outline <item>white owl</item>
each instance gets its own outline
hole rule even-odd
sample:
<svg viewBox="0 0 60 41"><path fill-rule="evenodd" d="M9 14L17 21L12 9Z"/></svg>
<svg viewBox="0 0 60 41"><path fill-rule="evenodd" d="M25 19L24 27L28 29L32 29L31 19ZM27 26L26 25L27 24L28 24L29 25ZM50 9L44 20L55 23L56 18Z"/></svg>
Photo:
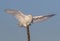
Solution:
<svg viewBox="0 0 60 41"><path fill-rule="evenodd" d="M32 24L33 23L35 23L43 21L48 19L55 15L55 14L48 15L42 16L32 16L31 14L27 15L26 15L20 11L19 10L9 9L5 9L5 11L6 13L11 14L16 17L17 20L18 18L19 23L18 24L19 26L23 26L26 27Z"/></svg>

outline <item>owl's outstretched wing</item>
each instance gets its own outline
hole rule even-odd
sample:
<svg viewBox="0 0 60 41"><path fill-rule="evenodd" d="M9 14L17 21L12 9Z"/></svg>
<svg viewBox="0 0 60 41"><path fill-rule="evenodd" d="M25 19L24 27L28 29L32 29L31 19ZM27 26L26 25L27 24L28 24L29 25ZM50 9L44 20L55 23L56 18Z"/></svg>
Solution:
<svg viewBox="0 0 60 41"><path fill-rule="evenodd" d="M33 23L40 22L48 19L55 15L56 14L51 14L51 15L39 16L34 16L33 19Z"/></svg>
<svg viewBox="0 0 60 41"><path fill-rule="evenodd" d="M5 9L5 12L9 14L15 15L19 14L22 15L24 14L20 11L13 9Z"/></svg>

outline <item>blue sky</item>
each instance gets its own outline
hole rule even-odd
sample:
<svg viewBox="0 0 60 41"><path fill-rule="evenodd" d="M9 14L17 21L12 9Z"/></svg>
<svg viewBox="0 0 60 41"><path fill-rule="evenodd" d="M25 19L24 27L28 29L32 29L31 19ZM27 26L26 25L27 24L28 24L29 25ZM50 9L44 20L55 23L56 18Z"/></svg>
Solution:
<svg viewBox="0 0 60 41"><path fill-rule="evenodd" d="M18 21L15 19L16 18L10 15L5 13L4 10L5 9L16 9L20 10L26 14L39 15L44 15L51 14L55 14L57 15L48 20L41 23L32 24L30 27L31 37L31 41L60 41L60 24L59 26L60 22L60 0L0 0L0 41L27 41L27 39L26 35L27 37L26 33L26 29L24 28L22 28L18 26L17 27Z"/></svg>

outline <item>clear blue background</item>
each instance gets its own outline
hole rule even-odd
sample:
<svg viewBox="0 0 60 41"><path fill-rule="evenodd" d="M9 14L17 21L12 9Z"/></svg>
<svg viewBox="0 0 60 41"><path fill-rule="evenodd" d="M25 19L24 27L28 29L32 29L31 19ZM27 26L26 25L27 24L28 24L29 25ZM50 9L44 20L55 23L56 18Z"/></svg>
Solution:
<svg viewBox="0 0 60 41"><path fill-rule="evenodd" d="M30 30L31 34L30 32L31 36L31 41L60 41L60 0L0 0L0 41L27 41L27 39L26 35L27 37L26 33L26 29L24 28L22 28L17 25L18 23L19 22L15 19L16 18L11 15L5 13L4 10L5 9L16 9L20 10L26 14L31 14L35 16L36 15L46 15L51 14L55 14L57 15L48 20L40 23L33 24L30 26Z"/></svg>

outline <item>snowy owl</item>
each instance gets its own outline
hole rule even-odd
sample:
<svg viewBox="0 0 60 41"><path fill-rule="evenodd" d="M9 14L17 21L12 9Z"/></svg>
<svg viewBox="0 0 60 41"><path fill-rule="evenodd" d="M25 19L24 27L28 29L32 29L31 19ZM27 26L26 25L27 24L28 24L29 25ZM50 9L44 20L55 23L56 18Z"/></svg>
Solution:
<svg viewBox="0 0 60 41"><path fill-rule="evenodd" d="M26 27L32 24L33 23L35 23L43 21L48 19L55 15L56 14L52 14L43 16L32 16L31 14L27 15L26 15L20 11L19 10L9 9L5 9L5 11L6 13L11 14L16 17L17 20L18 18L19 23L18 24L19 26L23 26Z"/></svg>

